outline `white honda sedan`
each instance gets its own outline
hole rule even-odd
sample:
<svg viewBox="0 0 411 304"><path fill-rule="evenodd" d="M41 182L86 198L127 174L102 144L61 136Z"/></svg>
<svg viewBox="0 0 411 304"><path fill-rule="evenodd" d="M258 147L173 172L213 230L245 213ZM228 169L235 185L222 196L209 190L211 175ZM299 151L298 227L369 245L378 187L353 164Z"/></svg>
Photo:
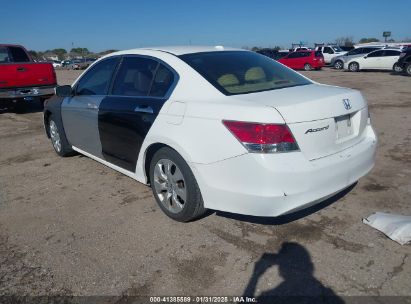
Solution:
<svg viewBox="0 0 411 304"><path fill-rule="evenodd" d="M113 53L95 62L70 86L57 87L57 95L45 104L44 121L47 135L58 155L67 157L77 151L138 181L151 186L158 205L170 217L179 221L189 221L202 215L206 208L256 216L278 216L304 208L321 201L350 186L372 169L377 140L370 121L366 102L359 91L316 83L271 59L250 51L217 47L196 47L190 46L137 49Z"/></svg>
<svg viewBox="0 0 411 304"><path fill-rule="evenodd" d="M355 57L344 63L344 68L352 72L356 72L362 70L393 70L395 64L398 60L401 53L400 49L381 49L369 53L363 56Z"/></svg>

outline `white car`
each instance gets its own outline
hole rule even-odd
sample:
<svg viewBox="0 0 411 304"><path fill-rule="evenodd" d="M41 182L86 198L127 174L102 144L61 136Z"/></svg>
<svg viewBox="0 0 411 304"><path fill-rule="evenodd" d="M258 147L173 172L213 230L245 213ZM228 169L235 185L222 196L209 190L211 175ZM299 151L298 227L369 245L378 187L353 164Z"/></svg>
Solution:
<svg viewBox="0 0 411 304"><path fill-rule="evenodd" d="M54 68L58 68L62 67L62 65L60 61L53 60L52 63L52 64Z"/></svg>
<svg viewBox="0 0 411 304"><path fill-rule="evenodd" d="M189 221L201 215L206 208L256 216L279 216L307 207L328 198L353 184L372 169L377 140L369 118L367 104L359 91L316 83L275 61L254 52L235 49L190 46L137 49L112 53L95 62L70 86L57 87L57 95L46 103L44 113L45 130L59 156L67 156L76 151L143 183L151 185L156 202L168 216L179 221Z"/></svg>
<svg viewBox="0 0 411 304"><path fill-rule="evenodd" d="M400 49L380 49L382 50L377 50L370 53L364 56L353 58L348 61L344 63L344 68L350 71L355 72L365 69L386 70L392 70L395 64L398 60L401 53Z"/></svg>
<svg viewBox="0 0 411 304"><path fill-rule="evenodd" d="M324 59L325 64L331 64L333 58L346 54L347 52L342 50L339 46L335 45L326 45L324 46L319 46L315 48L316 51L320 51L323 53Z"/></svg>

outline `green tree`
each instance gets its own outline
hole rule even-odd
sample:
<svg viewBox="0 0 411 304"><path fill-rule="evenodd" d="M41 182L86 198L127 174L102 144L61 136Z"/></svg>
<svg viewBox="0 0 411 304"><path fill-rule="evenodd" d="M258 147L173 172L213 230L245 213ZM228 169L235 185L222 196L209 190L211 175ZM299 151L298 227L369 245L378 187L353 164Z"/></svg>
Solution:
<svg viewBox="0 0 411 304"><path fill-rule="evenodd" d="M54 53L58 56L59 60L63 60L65 56L63 55L67 54L67 51L65 49L61 48L56 48L58 49L54 49L50 51Z"/></svg>
<svg viewBox="0 0 411 304"><path fill-rule="evenodd" d="M39 59L38 53L37 52L33 50L29 50L28 52L32 58L32 59L36 60Z"/></svg>
<svg viewBox="0 0 411 304"><path fill-rule="evenodd" d="M361 38L359 41L359 43L365 43L376 42L380 42L380 40L376 38Z"/></svg>
<svg viewBox="0 0 411 304"><path fill-rule="evenodd" d="M335 39L335 43L338 45L348 47L352 47L354 45L354 41L352 36L348 36L346 37L342 37Z"/></svg>
<svg viewBox="0 0 411 304"><path fill-rule="evenodd" d="M69 51L72 53L76 53L84 55L86 55L90 53L88 49L87 48L83 48L79 47L77 48L73 48Z"/></svg>

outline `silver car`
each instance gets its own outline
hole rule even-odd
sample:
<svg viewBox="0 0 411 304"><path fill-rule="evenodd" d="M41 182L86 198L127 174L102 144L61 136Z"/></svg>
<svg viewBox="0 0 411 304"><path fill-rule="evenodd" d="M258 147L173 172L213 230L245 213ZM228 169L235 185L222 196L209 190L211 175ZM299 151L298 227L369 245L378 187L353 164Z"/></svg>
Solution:
<svg viewBox="0 0 411 304"><path fill-rule="evenodd" d="M332 58L330 65L334 67L336 69L343 69L345 61L346 62L347 62L353 58L359 57L367 54L371 52L382 48L383 47L375 46L371 46L367 47L364 47L356 48L343 55L342 55Z"/></svg>

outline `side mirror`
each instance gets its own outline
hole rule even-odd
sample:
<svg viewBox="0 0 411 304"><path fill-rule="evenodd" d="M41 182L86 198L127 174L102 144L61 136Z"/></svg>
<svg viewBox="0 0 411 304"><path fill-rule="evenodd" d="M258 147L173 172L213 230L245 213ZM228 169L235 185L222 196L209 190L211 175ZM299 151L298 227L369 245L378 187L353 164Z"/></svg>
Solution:
<svg viewBox="0 0 411 304"><path fill-rule="evenodd" d="M56 89L56 95L60 97L69 97L73 95L73 91L71 86L69 85L65 85L61 86L58 86Z"/></svg>
<svg viewBox="0 0 411 304"><path fill-rule="evenodd" d="M365 57L364 55L364 59L367 59L368 58L367 54Z"/></svg>

